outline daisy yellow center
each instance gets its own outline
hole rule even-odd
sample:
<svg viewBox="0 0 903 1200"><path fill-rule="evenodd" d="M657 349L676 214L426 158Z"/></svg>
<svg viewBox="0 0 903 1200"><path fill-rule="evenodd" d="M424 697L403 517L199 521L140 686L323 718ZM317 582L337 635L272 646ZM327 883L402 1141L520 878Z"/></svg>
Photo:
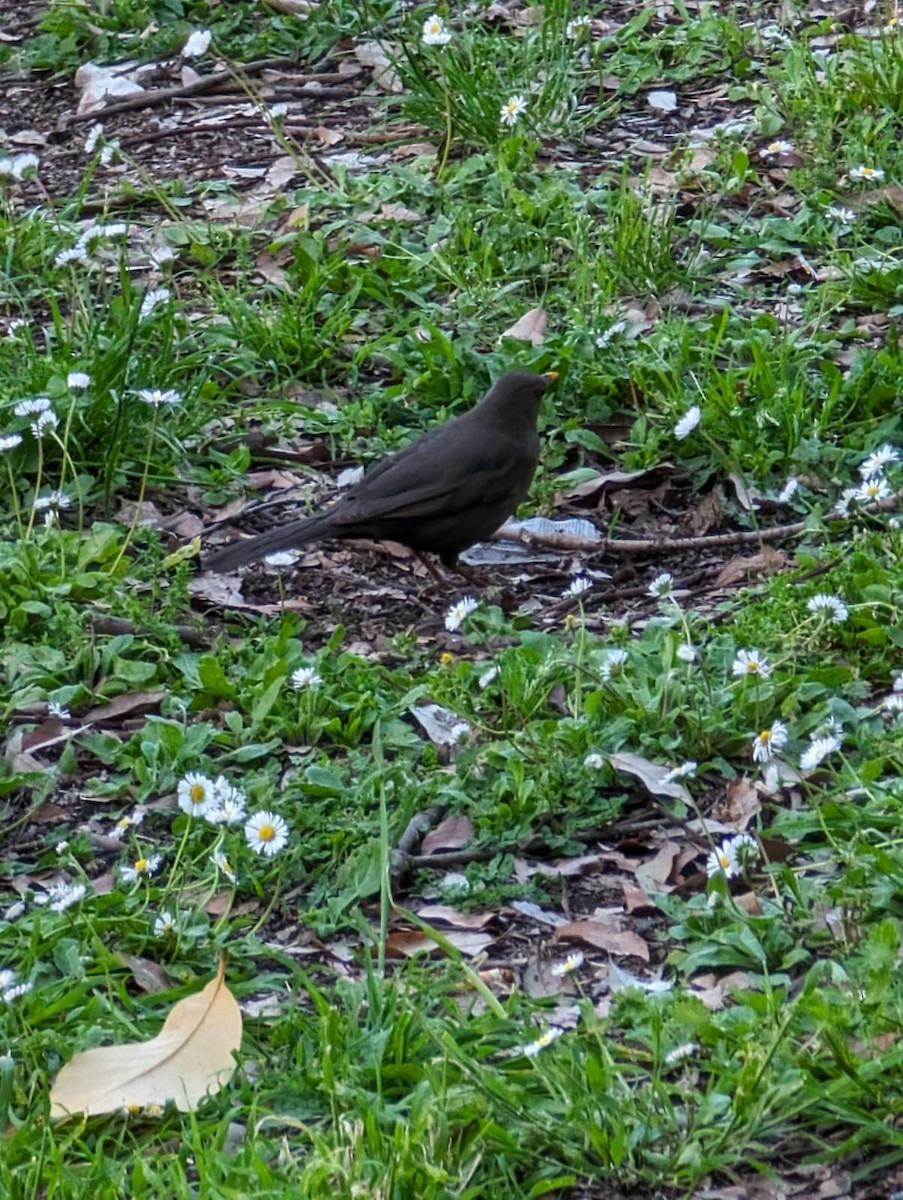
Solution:
<svg viewBox="0 0 903 1200"><path fill-rule="evenodd" d="M428 32L431 34L437 34L442 32L442 26L439 20L434 18L428 24Z"/></svg>
<svg viewBox="0 0 903 1200"><path fill-rule="evenodd" d="M763 744L767 744L771 739L772 734L770 730L763 730L759 735L759 739Z"/></svg>
<svg viewBox="0 0 903 1200"><path fill-rule="evenodd" d="M727 868L729 865L729 858L727 854L722 851L718 853L718 859L719 865L723 868Z"/></svg>
<svg viewBox="0 0 903 1200"><path fill-rule="evenodd" d="M196 805L203 803L205 796L205 790L202 784L195 784L191 786L189 794L191 802Z"/></svg>
<svg viewBox="0 0 903 1200"><path fill-rule="evenodd" d="M269 824L264 824L259 828L258 835L261 841L267 842L272 841L275 837L275 830L273 826Z"/></svg>
<svg viewBox="0 0 903 1200"><path fill-rule="evenodd" d="M149 867L148 859L141 858L136 861L134 865L135 872L142 873L147 871Z"/></svg>
<svg viewBox="0 0 903 1200"><path fill-rule="evenodd" d="M450 665L454 660L454 656L448 652L444 652L440 657L440 663L443 665Z"/></svg>
<svg viewBox="0 0 903 1200"><path fill-rule="evenodd" d="M753 674L758 673L759 669L759 664L757 660L751 660L746 662L746 669L747 673Z"/></svg>
<svg viewBox="0 0 903 1200"><path fill-rule="evenodd" d="M516 112L518 108L517 102L513 100L509 100L505 105L505 108L508 113L512 114Z"/></svg>

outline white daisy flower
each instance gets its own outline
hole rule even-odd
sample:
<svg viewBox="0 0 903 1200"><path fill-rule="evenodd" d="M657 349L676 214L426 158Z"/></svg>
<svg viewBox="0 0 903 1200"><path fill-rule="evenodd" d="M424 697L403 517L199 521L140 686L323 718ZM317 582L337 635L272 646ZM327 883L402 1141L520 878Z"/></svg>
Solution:
<svg viewBox="0 0 903 1200"><path fill-rule="evenodd" d="M284 848L288 841L288 826L281 816L267 811L263 811L253 815L245 824L244 832L247 843L256 853L269 857L275 856Z"/></svg>
<svg viewBox="0 0 903 1200"><path fill-rule="evenodd" d="M121 160L122 156L120 152L120 142L116 139L112 139L103 146L100 156L100 165L105 168L109 166L112 162Z"/></svg>
<svg viewBox="0 0 903 1200"><path fill-rule="evenodd" d="M50 409L51 405L50 399L45 396L39 396L37 397L29 398L19 401L14 407L13 411L15 416L20 417L25 417L40 414Z"/></svg>
<svg viewBox="0 0 903 1200"><path fill-rule="evenodd" d="M47 703L47 710L48 716L62 720L68 720L71 716L70 710L56 701L52 700Z"/></svg>
<svg viewBox="0 0 903 1200"><path fill-rule="evenodd" d="M736 677L756 676L763 679L769 678L772 669L768 660L755 649L742 649L738 651L732 666L732 674Z"/></svg>
<svg viewBox="0 0 903 1200"><path fill-rule="evenodd" d="M156 918L154 922L154 933L157 938L166 938L174 936L177 932L177 921L174 915L167 910L163 910Z"/></svg>
<svg viewBox="0 0 903 1200"><path fill-rule="evenodd" d="M161 407L181 403L182 397L180 393L173 389L166 390L154 389L139 389L136 393L139 399L153 407Z"/></svg>
<svg viewBox="0 0 903 1200"><path fill-rule="evenodd" d="M155 310L155 309L169 301L171 294L169 289L160 287L147 292L143 298L139 312L139 320L143 321L149 317Z"/></svg>
<svg viewBox="0 0 903 1200"><path fill-rule="evenodd" d="M884 178L885 172L881 169L868 166L864 164L860 164L859 166L851 169L849 173L852 179L863 179L871 181L879 181Z"/></svg>
<svg viewBox="0 0 903 1200"><path fill-rule="evenodd" d="M847 517L858 508L859 502L859 488L848 487L843 490L836 504L832 510L831 515L843 517Z"/></svg>
<svg viewBox="0 0 903 1200"><path fill-rule="evenodd" d="M771 157L790 152L793 150L792 142L784 140L775 140L767 145L760 153L765 157Z"/></svg>
<svg viewBox="0 0 903 1200"><path fill-rule="evenodd" d="M783 749L787 742L789 735L786 727L781 721L777 720L772 723L770 728L761 731L753 740L751 749L753 761L762 763L770 761L775 753Z"/></svg>
<svg viewBox="0 0 903 1200"><path fill-rule="evenodd" d="M264 556L263 561L267 566L277 569L282 569L292 567L298 560L301 554L300 550L293 550L289 550L277 551Z"/></svg>
<svg viewBox="0 0 903 1200"><path fill-rule="evenodd" d="M205 815L208 821L214 824L238 824L246 818L246 807L247 801L243 792L228 782L223 775L219 775L213 785L215 804Z"/></svg>
<svg viewBox="0 0 903 1200"><path fill-rule="evenodd" d="M22 437L18 434L9 434L0 436L0 453L5 453L14 449L22 444Z"/></svg>
<svg viewBox="0 0 903 1200"><path fill-rule="evenodd" d="M88 388L91 383L91 378L88 374L81 372L70 372L67 376L67 387L71 390L82 390Z"/></svg>
<svg viewBox="0 0 903 1200"><path fill-rule="evenodd" d="M582 966L584 962L584 956L582 952L577 951L572 953L562 961L554 965L551 970L551 975L555 977L563 977L579 970Z"/></svg>
<svg viewBox="0 0 903 1200"><path fill-rule="evenodd" d="M32 171L36 172L39 165L39 160L38 156L32 153L27 153L16 156L16 171L17 177L21 179L26 174Z"/></svg>
<svg viewBox="0 0 903 1200"><path fill-rule="evenodd" d="M5 1003L9 1003L31 991L33 985L29 982L18 982L15 972L4 968L0 973L0 999Z"/></svg>
<svg viewBox="0 0 903 1200"><path fill-rule="evenodd" d="M852 225L856 219L857 215L854 210L840 206L831 205L826 210L825 215L834 222L843 225Z"/></svg>
<svg viewBox="0 0 903 1200"><path fill-rule="evenodd" d="M812 771L829 755L842 746L842 738L836 736L814 737L800 759L800 768L804 771Z"/></svg>
<svg viewBox="0 0 903 1200"><path fill-rule="evenodd" d="M465 619L479 607L479 601L471 596L462 599L449 608L445 616L445 629L450 632L456 632L460 627Z"/></svg>
<svg viewBox="0 0 903 1200"><path fill-rule="evenodd" d="M141 857L135 860L133 864L120 867L120 874L123 882L135 882L139 880L148 878L156 872L162 861L162 854L152 854L145 857Z"/></svg>
<svg viewBox="0 0 903 1200"><path fill-rule="evenodd" d="M446 45L451 39L451 35L447 30L444 20L438 14L433 14L424 21L422 29L422 42L426 45Z"/></svg>
<svg viewBox="0 0 903 1200"><path fill-rule="evenodd" d="M561 595L563 599L569 599L576 598L586 593L592 586L592 581L584 575L575 575L570 582L567 588L562 591Z"/></svg>
<svg viewBox="0 0 903 1200"><path fill-rule="evenodd" d="M592 770L599 770L605 765L605 759L601 754L593 752L586 755L583 764L585 768Z"/></svg>
<svg viewBox="0 0 903 1200"><path fill-rule="evenodd" d="M900 451L891 444L885 443L867 457L861 465L859 469L862 478L867 480L877 475L881 475L888 464L897 462L900 458Z"/></svg>
<svg viewBox="0 0 903 1200"><path fill-rule="evenodd" d="M675 425L674 430L674 435L677 440L684 440L699 425L701 418L701 410L698 405L694 405L685 413Z"/></svg>
<svg viewBox="0 0 903 1200"><path fill-rule="evenodd" d="M656 576L650 584L647 590L647 595L659 599L666 598L672 595L674 580L672 575L666 571Z"/></svg>
<svg viewBox="0 0 903 1200"><path fill-rule="evenodd" d="M154 247L150 252L149 257L151 264L159 268L170 262L174 261L176 257L175 250L170 246L165 244Z"/></svg>
<svg viewBox="0 0 903 1200"><path fill-rule="evenodd" d="M82 883L58 883L53 885L42 895L35 897L35 903L39 905L46 905L50 911L60 913L81 901L87 893L87 886Z"/></svg>
<svg viewBox="0 0 903 1200"><path fill-rule="evenodd" d="M628 660L628 652L624 649L607 650L603 656L600 667L600 675L604 682L623 674L623 669Z"/></svg>
<svg viewBox="0 0 903 1200"><path fill-rule="evenodd" d="M51 510L56 511L66 509L70 507L72 502L70 496L66 493L60 490L54 490L43 496L36 498L34 502L34 507L36 511L40 511Z"/></svg>
<svg viewBox="0 0 903 1200"><path fill-rule="evenodd" d="M125 236L128 231L128 226L120 221L112 223L97 223L87 228L81 235L77 243L83 250L92 251L96 249L102 240Z"/></svg>
<svg viewBox="0 0 903 1200"><path fill-rule="evenodd" d="M676 654L677 658L684 662L690 663L696 660L696 651L693 646L683 641L676 649Z"/></svg>
<svg viewBox="0 0 903 1200"><path fill-rule="evenodd" d="M520 1053L528 1057L534 1057L560 1037L564 1032L563 1028L551 1026L535 1040L525 1045L520 1048Z"/></svg>
<svg viewBox="0 0 903 1200"><path fill-rule="evenodd" d="M597 348L604 349L613 339L618 334L627 328L627 320L619 320L615 322L595 338L595 344Z"/></svg>
<svg viewBox="0 0 903 1200"><path fill-rule="evenodd" d="M782 504L788 504L796 493L799 486L798 480L794 477L790 477L777 497L778 502Z"/></svg>
<svg viewBox="0 0 903 1200"><path fill-rule="evenodd" d="M304 690L312 688L322 683L322 679L313 667L302 666L292 672L291 679L291 686L296 690Z"/></svg>
<svg viewBox="0 0 903 1200"><path fill-rule="evenodd" d="M663 779L663 782L670 783L682 778L694 776L698 765L696 761L688 760L681 765L670 770Z"/></svg>
<svg viewBox="0 0 903 1200"><path fill-rule="evenodd" d="M126 832L130 829L138 827L143 821L145 814L144 809L136 808L133 813L122 816L108 835L110 837L116 840L121 840Z"/></svg>
<svg viewBox="0 0 903 1200"><path fill-rule="evenodd" d="M54 257L54 264L57 266L63 266L71 262L78 262L84 265L91 265L92 259L82 245L78 245L61 251Z"/></svg>
<svg viewBox="0 0 903 1200"><path fill-rule="evenodd" d="M217 848L211 855L211 861L217 870L224 874L233 884L236 882L236 876L232 867L225 853L221 848Z"/></svg>
<svg viewBox="0 0 903 1200"><path fill-rule="evenodd" d="M881 501L889 497L892 492L885 478L880 475L874 475L864 481L862 485L855 491L854 498L863 503L871 503Z"/></svg>
<svg viewBox="0 0 903 1200"><path fill-rule="evenodd" d="M811 597L807 603L807 609L813 613L827 613L832 623L843 623L848 619L849 613L848 608L840 598L833 595L819 593Z"/></svg>
<svg viewBox="0 0 903 1200"><path fill-rule="evenodd" d="M687 1042L674 1047L665 1056L664 1061L665 1065L672 1066L679 1062L696 1055L700 1048L698 1043L692 1042Z"/></svg>
<svg viewBox="0 0 903 1200"><path fill-rule="evenodd" d="M32 423L30 428L33 436L38 440L42 439L46 430L51 429L56 429L59 424L59 419L53 411L49 409L40 413L35 422Z"/></svg>
<svg viewBox="0 0 903 1200"><path fill-rule="evenodd" d="M181 810L190 816L205 816L208 812L217 807L217 791L213 780L204 774L197 772L192 772L183 777L179 782L177 792L178 804Z"/></svg>
<svg viewBox="0 0 903 1200"><path fill-rule="evenodd" d="M92 125L84 144L84 152L89 155L94 153L97 145L104 133L104 128L103 124L98 122Z"/></svg>
<svg viewBox="0 0 903 1200"><path fill-rule="evenodd" d="M481 690L485 690L499 675L499 670L497 666L492 666L480 675L478 679L478 685Z"/></svg>
<svg viewBox="0 0 903 1200"><path fill-rule="evenodd" d="M522 95L515 95L503 104L500 110L500 123L504 126L513 127L527 108L527 103L526 98Z"/></svg>
<svg viewBox="0 0 903 1200"><path fill-rule="evenodd" d="M567 40L576 40L582 36L589 28L591 23L589 16L585 15L580 15L567 22L565 32Z"/></svg>

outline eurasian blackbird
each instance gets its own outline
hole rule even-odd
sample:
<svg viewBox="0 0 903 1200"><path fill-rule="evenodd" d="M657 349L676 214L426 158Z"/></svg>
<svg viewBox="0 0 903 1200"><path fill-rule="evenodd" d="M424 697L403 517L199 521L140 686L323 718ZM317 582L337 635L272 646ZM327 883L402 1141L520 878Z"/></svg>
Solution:
<svg viewBox="0 0 903 1200"><path fill-rule="evenodd" d="M475 408L422 434L403 449L376 462L353 487L320 514L295 521L255 537L234 541L209 555L204 564L207 570L226 572L263 556L320 539L374 538L397 541L418 552L435 552L447 567L455 568L459 552L494 533L526 497L540 456L537 421L540 399L558 373L537 374L521 368L504 373Z"/></svg>

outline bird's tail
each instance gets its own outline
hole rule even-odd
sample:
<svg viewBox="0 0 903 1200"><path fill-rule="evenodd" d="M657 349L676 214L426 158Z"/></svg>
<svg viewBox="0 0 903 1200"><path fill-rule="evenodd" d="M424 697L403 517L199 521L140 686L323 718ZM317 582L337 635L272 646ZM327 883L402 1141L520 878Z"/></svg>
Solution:
<svg viewBox="0 0 903 1200"><path fill-rule="evenodd" d="M258 536L234 541L204 557L203 564L205 570L222 573L234 570L241 566L276 552L298 547L323 536L322 521L317 517L310 517L276 528Z"/></svg>

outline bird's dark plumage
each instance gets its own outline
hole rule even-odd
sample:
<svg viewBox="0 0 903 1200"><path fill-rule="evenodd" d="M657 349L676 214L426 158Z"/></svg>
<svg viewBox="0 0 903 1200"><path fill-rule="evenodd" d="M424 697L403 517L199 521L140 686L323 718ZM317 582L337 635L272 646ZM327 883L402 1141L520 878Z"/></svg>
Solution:
<svg viewBox="0 0 903 1200"><path fill-rule="evenodd" d="M235 541L205 557L205 569L224 572L269 554L322 539L371 538L397 541L417 551L435 552L446 566L454 567L460 551L492 535L526 497L541 453L536 423L541 397L556 376L517 369L503 375L474 409L424 433L401 450L374 463L361 480L322 513L290 523L253 538Z"/></svg>

